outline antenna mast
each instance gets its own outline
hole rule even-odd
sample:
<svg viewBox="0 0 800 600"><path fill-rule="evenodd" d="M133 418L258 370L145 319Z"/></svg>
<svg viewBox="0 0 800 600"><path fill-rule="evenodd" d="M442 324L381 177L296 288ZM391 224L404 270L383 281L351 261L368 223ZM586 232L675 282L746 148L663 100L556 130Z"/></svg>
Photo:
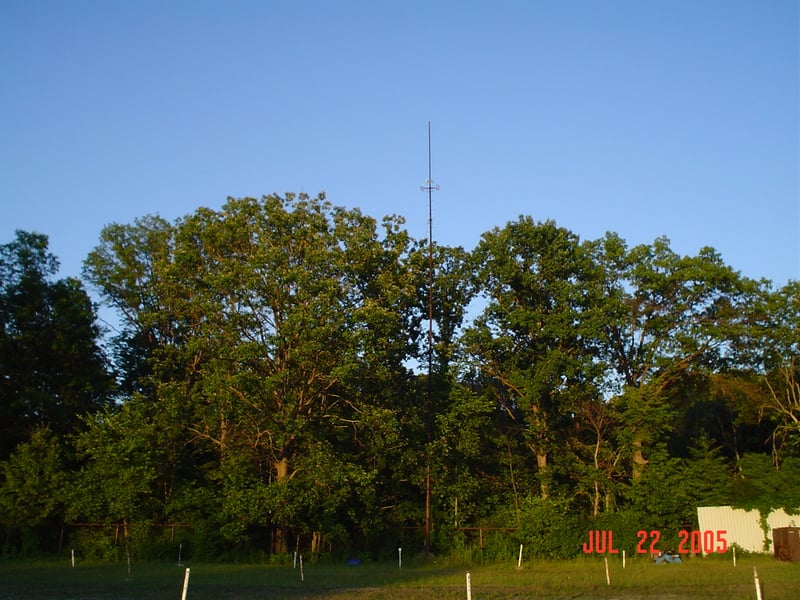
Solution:
<svg viewBox="0 0 800 600"><path fill-rule="evenodd" d="M434 184L432 177L431 142L431 124L429 120L428 125L428 177L421 190L427 192L428 198L428 329L427 364L426 427L427 440L426 451L426 484L424 542L426 554L430 554L431 546L430 536L431 532L431 488L430 447L433 440L433 399L432 380L433 358L433 298L434 276L433 241L432 192L439 190L439 186Z"/></svg>

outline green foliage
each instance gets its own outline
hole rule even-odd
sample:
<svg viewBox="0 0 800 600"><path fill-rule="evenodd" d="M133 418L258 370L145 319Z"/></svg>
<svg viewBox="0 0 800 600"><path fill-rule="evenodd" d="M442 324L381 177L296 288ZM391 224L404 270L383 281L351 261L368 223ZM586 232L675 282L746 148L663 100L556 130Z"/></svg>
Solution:
<svg viewBox="0 0 800 600"><path fill-rule="evenodd" d="M48 240L44 235L18 231L14 241L0 246L0 459L7 458L17 445L30 439L37 429L45 427L61 437L81 430L81 417L109 403L112 382L104 356L99 346L100 332L95 322L96 317L94 307L80 282L71 278L53 280L58 270L58 261L48 250Z"/></svg>
<svg viewBox="0 0 800 600"><path fill-rule="evenodd" d="M48 429L37 429L33 434L30 441L19 444L7 461L0 462L0 521L26 527L40 525L63 509L66 478L62 465L60 444Z"/></svg>
<svg viewBox="0 0 800 600"><path fill-rule="evenodd" d="M35 556L46 550L51 552L55 547L46 540L52 537L52 524L59 521L66 504L66 490L69 483L67 474L64 470L61 442L47 429L41 428L34 431L30 440L19 444L7 460L0 462L0 523L4 523L6 528L1 555ZM18 545L12 541L12 533L18 537Z"/></svg>
<svg viewBox="0 0 800 600"><path fill-rule="evenodd" d="M658 525L653 525L652 515L643 515L640 510L630 509L624 509L617 512L605 512L592 519L583 522L582 532L584 537L581 543L589 541L589 530L613 532L613 547L619 551L626 550L627 556L632 556L642 538L641 531L647 531L647 536L644 547L649 549L649 545L652 540L648 533L654 529L663 532L666 536L677 535L677 531L658 529ZM661 549L665 550L666 540L660 544ZM660 518L656 519L656 523L661 522Z"/></svg>
<svg viewBox="0 0 800 600"><path fill-rule="evenodd" d="M72 499L68 514L73 519L80 518L95 522L119 522L146 519L160 512L156 492L157 465L162 448L153 444L152 430L158 425L149 421L143 412L141 402L131 401L126 403L117 412L107 411L98 414L91 423L90 429L78 439L78 449L85 463L71 490Z"/></svg>
<svg viewBox="0 0 800 600"><path fill-rule="evenodd" d="M739 471L732 484L732 505L746 509L758 509L764 518L773 510L781 508L792 514L800 514L800 459L788 458L780 465L776 465L767 454L745 454L739 463Z"/></svg>
<svg viewBox="0 0 800 600"><path fill-rule="evenodd" d="M115 542L114 533L112 529L107 529L84 527L86 528L78 528L71 532L67 540L70 550L74 550L78 561L87 560L98 560L116 562L124 558L124 547Z"/></svg>
<svg viewBox="0 0 800 600"><path fill-rule="evenodd" d="M515 535L525 548L527 555L538 558L571 558L575 556L584 540L585 531L580 526L581 522L568 499L528 497L522 503L520 509L520 524Z"/></svg>
<svg viewBox="0 0 800 600"><path fill-rule="evenodd" d="M580 245L575 235L551 222L537 224L529 217L485 234L476 252L480 284L488 299L488 305L465 335L465 344L478 369L496 384L486 390L500 406L537 460L539 485L542 497L550 493L553 476L549 467L550 458L563 438L563 428L572 407L577 401L595 394L599 373L593 342L595 338L599 305L591 292L596 272L585 247Z"/></svg>
<svg viewBox="0 0 800 600"><path fill-rule="evenodd" d="M87 273L127 319L128 335L122 346L145 360L140 380L129 385L146 392L149 402L185 419L194 451L210 458L208 478L220 485L223 496L221 534L230 541L240 540L253 527L337 529L339 519L356 520L346 509L366 494L379 470L387 468L386 457L379 455L385 442L367 430L377 412L384 415L389 428L404 386L409 387L409 374L403 364L413 353L414 281L403 264L409 241L392 220L385 220L383 240L377 234L375 221L357 212L333 207L320 195L230 199L220 212L202 209L171 226L157 219L142 220L130 227L111 226L103 232L103 243L87 260Z"/></svg>
<svg viewBox="0 0 800 600"><path fill-rule="evenodd" d="M626 510L635 516L640 529L657 530L675 535L679 530L696 526L696 507L724 504L729 497L730 475L716 450L706 447L696 449L692 460L670 457L662 446L654 452L647 469L640 478L632 482L625 495L629 504Z"/></svg>
<svg viewBox="0 0 800 600"><path fill-rule="evenodd" d="M119 380L117 403L110 403L111 379L99 344L94 308L77 279L54 280L58 265L42 235L21 232L0 250L0 519L7 527L5 554L42 548L66 522L89 522L96 526L67 531L86 558L169 557L177 540L164 538L165 525L178 522L180 542L193 557L285 561L297 543L306 548L323 540L339 557L394 558L398 546L412 553L422 548L427 474L432 482L433 550L472 561L514 556L521 542L535 558L576 556L589 529L614 530L616 547L635 547L639 530L673 532L694 522L697 505L732 504L768 512L778 507L798 511L798 290L796 281L778 289L740 277L709 247L690 257L676 254L665 237L630 249L615 233L587 242L554 223L524 217L486 233L472 252L411 239L398 217L376 219L304 194L228 200L219 210L202 208L173 222L152 216L105 227L83 273L120 317L123 329L110 345Z"/></svg>

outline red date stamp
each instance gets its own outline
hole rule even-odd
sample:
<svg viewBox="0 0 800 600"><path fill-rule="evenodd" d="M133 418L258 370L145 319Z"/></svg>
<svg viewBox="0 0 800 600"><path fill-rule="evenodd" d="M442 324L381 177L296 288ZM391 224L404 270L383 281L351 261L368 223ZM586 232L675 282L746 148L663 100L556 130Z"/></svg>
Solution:
<svg viewBox="0 0 800 600"><path fill-rule="evenodd" d="M724 553L728 551L727 530L707 530L703 531L695 530L689 531L681 529L678 533L679 540L677 554L699 554ZM589 541L583 543L583 551L587 554L618 554L620 550L614 547L613 530L589 530ZM636 553L641 554L659 555L663 552L659 546L662 537L660 530L639 530L637 533L638 543L636 547Z"/></svg>

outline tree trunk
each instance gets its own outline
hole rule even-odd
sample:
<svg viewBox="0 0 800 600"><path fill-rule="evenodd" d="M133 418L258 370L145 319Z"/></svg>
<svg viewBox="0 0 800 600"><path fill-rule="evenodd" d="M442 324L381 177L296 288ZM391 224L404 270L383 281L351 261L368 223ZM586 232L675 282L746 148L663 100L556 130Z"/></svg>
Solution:
<svg viewBox="0 0 800 600"><path fill-rule="evenodd" d="M593 510L593 516L596 517L599 515L600 504L601 500L601 493L599 483L595 478L594 483L594 487Z"/></svg>
<svg viewBox="0 0 800 600"><path fill-rule="evenodd" d="M286 524L282 523L275 523L276 527L272 539L272 553L281 554L288 552L288 528ZM289 463L288 458L283 457L274 463L276 478L276 483L279 484L287 479L289 475Z"/></svg>
<svg viewBox="0 0 800 600"><path fill-rule="evenodd" d="M539 473L541 496L545 501L549 496L549 470L547 454L548 453L538 452L536 453L537 459L537 464Z"/></svg>
<svg viewBox="0 0 800 600"><path fill-rule="evenodd" d="M633 442L632 467L632 475L634 480L640 479L643 473L645 468L649 461L644 457L643 448L643 442L641 437L635 434Z"/></svg>
<svg viewBox="0 0 800 600"><path fill-rule="evenodd" d="M321 532L316 531L312 533L311 548L311 552L312 556L319 555L322 541L322 536Z"/></svg>
<svg viewBox="0 0 800 600"><path fill-rule="evenodd" d="M594 481L593 516L597 517L599 513L601 498L601 493L599 481L596 477ZM594 461L595 473L600 473L600 465L599 458L601 443L601 439L599 431L598 432L593 457Z"/></svg>
<svg viewBox="0 0 800 600"><path fill-rule="evenodd" d="M616 498L611 490L606 490L604 501L604 512L609 513L615 512L616 504Z"/></svg>

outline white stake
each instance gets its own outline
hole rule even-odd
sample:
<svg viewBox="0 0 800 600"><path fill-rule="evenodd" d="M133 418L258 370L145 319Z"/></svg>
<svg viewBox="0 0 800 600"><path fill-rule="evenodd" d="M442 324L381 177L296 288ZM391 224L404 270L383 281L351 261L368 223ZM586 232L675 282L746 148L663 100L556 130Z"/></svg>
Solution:
<svg viewBox="0 0 800 600"><path fill-rule="evenodd" d="M756 592L756 596L757 600L762 600L762 593L760 581L757 571L756 567L754 565L753 569L754 577L754 581Z"/></svg>
<svg viewBox="0 0 800 600"><path fill-rule="evenodd" d="M524 545L520 544L518 562L518 568L521 568L522 563L523 551L523 546Z"/></svg>
<svg viewBox="0 0 800 600"><path fill-rule="evenodd" d="M75 548L71 549L71 564L72 568L75 568L75 553L74 549Z"/></svg>
<svg viewBox="0 0 800 600"><path fill-rule="evenodd" d="M182 591L181 600L186 600L188 592L189 581L190 575L190 568L186 568L185 573L183 586Z"/></svg>
<svg viewBox="0 0 800 600"><path fill-rule="evenodd" d="M298 553L296 549L294 553L293 564L293 568L297 568L297 565Z"/></svg>
<svg viewBox="0 0 800 600"><path fill-rule="evenodd" d="M466 596L467 600L471 600L472 599L471 588L471 575L469 571L467 571L466 576Z"/></svg>
<svg viewBox="0 0 800 600"><path fill-rule="evenodd" d="M301 554L299 557L300 574L301 578L301 582L304 582L304 578L303 561L303 557Z"/></svg>
<svg viewBox="0 0 800 600"><path fill-rule="evenodd" d="M605 570L606 577L607 583L607 585L611 585L609 569L608 562L608 558L604 556Z"/></svg>
<svg viewBox="0 0 800 600"><path fill-rule="evenodd" d="M622 553L622 564L624 570L626 566L626 552L623 548Z"/></svg>
<svg viewBox="0 0 800 600"><path fill-rule="evenodd" d="M733 566L736 567L737 561L736 548L737 547L733 546L733 553L732 551L733 557Z"/></svg>
<svg viewBox="0 0 800 600"><path fill-rule="evenodd" d="M180 543L179 546L178 562L177 564L178 566L182 566L183 565L182 560L182 543Z"/></svg>
<svg viewBox="0 0 800 600"><path fill-rule="evenodd" d="M401 570L402 566L402 549L400 546L398 549L398 566Z"/></svg>

